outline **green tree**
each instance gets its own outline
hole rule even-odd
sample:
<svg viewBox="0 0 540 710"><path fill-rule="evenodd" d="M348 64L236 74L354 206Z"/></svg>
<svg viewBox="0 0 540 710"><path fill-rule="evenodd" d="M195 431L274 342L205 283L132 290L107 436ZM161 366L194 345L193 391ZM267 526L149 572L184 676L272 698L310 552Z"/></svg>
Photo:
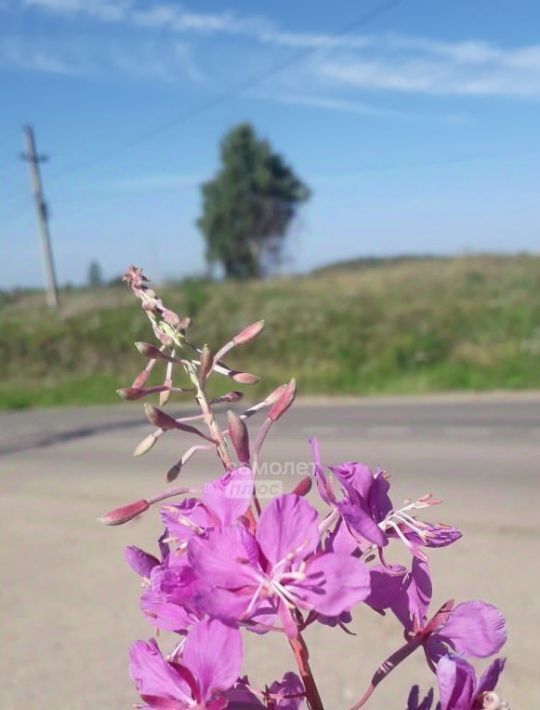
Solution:
<svg viewBox="0 0 540 710"><path fill-rule="evenodd" d="M279 153L274 152L268 142L257 137L251 124L243 123L232 128L223 139L221 145L221 167L215 177L202 185L202 214L197 223L203 234L206 242L206 256L209 264L221 263L227 277L246 278L261 276L272 263L276 263L279 259L287 230L300 205L310 197L310 190L295 174Z"/></svg>

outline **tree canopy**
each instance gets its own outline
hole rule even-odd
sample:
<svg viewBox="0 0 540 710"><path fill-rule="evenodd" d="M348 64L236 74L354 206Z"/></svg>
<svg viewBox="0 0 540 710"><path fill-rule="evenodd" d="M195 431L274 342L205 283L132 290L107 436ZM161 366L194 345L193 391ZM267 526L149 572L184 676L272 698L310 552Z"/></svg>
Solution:
<svg viewBox="0 0 540 710"><path fill-rule="evenodd" d="M251 124L243 123L232 128L225 136L221 144L221 166L215 177L202 185L203 209L198 223L206 242L206 257L210 264L221 263L226 276L236 278L260 277L271 264L279 260L283 244L288 228L300 205L310 197L310 191L279 153L274 152L268 141L258 138Z"/></svg>

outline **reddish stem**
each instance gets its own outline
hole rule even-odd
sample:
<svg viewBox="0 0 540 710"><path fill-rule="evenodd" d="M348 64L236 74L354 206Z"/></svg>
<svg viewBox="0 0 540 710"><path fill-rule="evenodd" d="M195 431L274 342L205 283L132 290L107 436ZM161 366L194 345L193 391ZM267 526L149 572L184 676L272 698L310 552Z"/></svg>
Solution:
<svg viewBox="0 0 540 710"><path fill-rule="evenodd" d="M392 670L416 650L422 643L422 637L419 635L411 639L385 660L377 669L372 677L370 684L360 699L350 710L358 710L363 707L374 691L378 684L386 678Z"/></svg>
<svg viewBox="0 0 540 710"><path fill-rule="evenodd" d="M309 664L308 655L308 650L304 640L300 632L297 638L288 640L293 651L305 689L307 702L310 710L325 710Z"/></svg>

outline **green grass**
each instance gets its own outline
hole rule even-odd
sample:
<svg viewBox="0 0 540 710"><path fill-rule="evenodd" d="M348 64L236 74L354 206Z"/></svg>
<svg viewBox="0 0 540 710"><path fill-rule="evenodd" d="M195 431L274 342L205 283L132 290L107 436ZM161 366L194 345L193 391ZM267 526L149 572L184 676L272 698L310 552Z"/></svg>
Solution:
<svg viewBox="0 0 540 710"><path fill-rule="evenodd" d="M450 259L400 259L386 263L365 261L323 270L307 277L282 278L261 282L216 284L192 280L158 289L168 306L194 318L193 338L216 348L247 323L264 317L267 329L259 339L231 356L230 364L262 375L261 392L296 375L302 393L340 394L413 393L437 391L540 388L540 256L473 256ZM145 362L132 346L134 340L153 341L149 323L126 287L95 290L81 290L62 293L62 314L52 315L42 304L42 296L33 292L5 300L0 315L0 359L4 371L0 387L0 407L8 408L117 401L114 388L128 385ZM230 387L227 380L221 383L222 392Z"/></svg>

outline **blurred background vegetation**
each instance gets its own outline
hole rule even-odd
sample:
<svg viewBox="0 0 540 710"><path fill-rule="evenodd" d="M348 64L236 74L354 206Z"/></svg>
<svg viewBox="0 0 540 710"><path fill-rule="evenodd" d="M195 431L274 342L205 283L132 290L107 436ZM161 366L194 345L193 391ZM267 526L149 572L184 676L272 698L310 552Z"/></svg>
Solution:
<svg viewBox="0 0 540 710"><path fill-rule="evenodd" d="M296 376L302 394L416 393L451 390L519 389L540 387L540 256L475 255L450 258L405 257L389 259L362 259L326 267L308 275L256 280L214 282L200 278L155 286L167 306L193 318L193 339L216 349L246 324L264 317L267 329L257 341L232 353L229 364L261 375L260 392ZM117 402L116 387L128 386L145 361L132 345L135 340L153 341L150 325L127 287L119 283L109 286L62 290L60 313L53 314L44 306L41 292L17 291L2 295L0 315L0 359L3 367L0 400L2 408ZM223 379L221 392L231 389L229 380Z"/></svg>

